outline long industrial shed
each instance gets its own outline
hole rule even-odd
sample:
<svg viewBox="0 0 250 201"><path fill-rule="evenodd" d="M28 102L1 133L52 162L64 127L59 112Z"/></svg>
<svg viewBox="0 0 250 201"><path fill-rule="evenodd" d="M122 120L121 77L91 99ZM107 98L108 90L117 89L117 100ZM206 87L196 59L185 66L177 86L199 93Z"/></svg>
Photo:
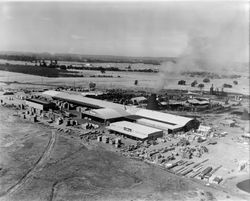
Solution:
<svg viewBox="0 0 250 201"><path fill-rule="evenodd" d="M65 92L53 91L45 91L42 95L49 96L55 99L66 101L70 103L73 103L78 105L85 106L92 108L92 110L88 111L82 113L83 115L99 121L104 122L108 121L112 122L124 120L162 130L166 133L172 133L184 130L185 131L192 129L197 129L199 126L199 122L195 119L156 111L145 109L137 108L134 106L126 106L119 104L101 100L85 97L79 94Z"/></svg>

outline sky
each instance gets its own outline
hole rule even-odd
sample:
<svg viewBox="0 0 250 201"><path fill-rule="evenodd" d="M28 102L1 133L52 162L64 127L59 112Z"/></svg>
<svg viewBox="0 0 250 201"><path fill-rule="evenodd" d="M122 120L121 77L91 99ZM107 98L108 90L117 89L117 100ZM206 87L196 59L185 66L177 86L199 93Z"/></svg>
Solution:
<svg viewBox="0 0 250 201"><path fill-rule="evenodd" d="M63 53L73 53L99 55L136 56L167 57L176 57L191 53L197 56L211 55L215 49L221 57L230 58L241 61L248 61L249 53L248 49L249 45L249 4L245 1L230 2L226 1L216 1L208 2L192 1L184 2L183 1L173 2L169 1L165 2L96 2L0 2L0 51L17 51Z"/></svg>

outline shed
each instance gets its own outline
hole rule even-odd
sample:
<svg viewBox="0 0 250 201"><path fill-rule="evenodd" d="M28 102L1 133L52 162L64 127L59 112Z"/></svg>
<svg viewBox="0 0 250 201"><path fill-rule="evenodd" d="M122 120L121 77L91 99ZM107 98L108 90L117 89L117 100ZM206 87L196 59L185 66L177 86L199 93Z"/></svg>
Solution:
<svg viewBox="0 0 250 201"><path fill-rule="evenodd" d="M163 136L163 132L162 130L146 126L135 123L130 122L126 121L118 121L120 122L111 123L107 128L111 131L118 133L133 139L140 140L152 139L153 138L161 137Z"/></svg>
<svg viewBox="0 0 250 201"><path fill-rule="evenodd" d="M225 120L221 121L221 124L225 126L234 127L235 125L235 121L231 120Z"/></svg>
<svg viewBox="0 0 250 201"><path fill-rule="evenodd" d="M203 133L207 133L211 131L211 127L203 125L200 125L197 131Z"/></svg>
<svg viewBox="0 0 250 201"><path fill-rule="evenodd" d="M209 103L209 101L205 100L190 99L189 99L187 102L193 105L208 105Z"/></svg>
<svg viewBox="0 0 250 201"><path fill-rule="evenodd" d="M131 101L135 102L136 101L138 103L146 103L147 101L147 99L145 97L141 96L139 97L137 97L131 98Z"/></svg>

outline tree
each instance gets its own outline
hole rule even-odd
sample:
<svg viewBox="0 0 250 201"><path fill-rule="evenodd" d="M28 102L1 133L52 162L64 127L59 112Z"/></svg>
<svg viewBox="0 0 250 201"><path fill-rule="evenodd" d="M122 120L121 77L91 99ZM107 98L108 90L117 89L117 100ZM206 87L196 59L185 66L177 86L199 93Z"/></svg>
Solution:
<svg viewBox="0 0 250 201"><path fill-rule="evenodd" d="M100 70L103 75L106 71L105 68L101 67L100 66Z"/></svg>
<svg viewBox="0 0 250 201"><path fill-rule="evenodd" d="M237 82L236 80L232 82L236 85L238 84L238 81Z"/></svg>
<svg viewBox="0 0 250 201"><path fill-rule="evenodd" d="M195 80L191 83L191 87L194 87L198 84L197 80Z"/></svg>
<svg viewBox="0 0 250 201"><path fill-rule="evenodd" d="M205 83L209 83L210 82L209 78L204 78L206 79L203 79L204 84Z"/></svg>
<svg viewBox="0 0 250 201"><path fill-rule="evenodd" d="M95 90L96 84L97 83L91 82L89 84L89 89L91 90Z"/></svg>
<svg viewBox="0 0 250 201"><path fill-rule="evenodd" d="M65 70L66 70L66 65L60 65L60 69Z"/></svg>
<svg viewBox="0 0 250 201"><path fill-rule="evenodd" d="M134 85L138 85L138 80L135 80Z"/></svg>
<svg viewBox="0 0 250 201"><path fill-rule="evenodd" d="M180 80L179 82L178 80L178 85L185 85L186 83L186 81L184 80Z"/></svg>
<svg viewBox="0 0 250 201"><path fill-rule="evenodd" d="M201 91L204 87L204 84L200 83L198 86L200 89Z"/></svg>
<svg viewBox="0 0 250 201"><path fill-rule="evenodd" d="M139 105L137 101L138 100L134 100L133 104L135 105Z"/></svg>

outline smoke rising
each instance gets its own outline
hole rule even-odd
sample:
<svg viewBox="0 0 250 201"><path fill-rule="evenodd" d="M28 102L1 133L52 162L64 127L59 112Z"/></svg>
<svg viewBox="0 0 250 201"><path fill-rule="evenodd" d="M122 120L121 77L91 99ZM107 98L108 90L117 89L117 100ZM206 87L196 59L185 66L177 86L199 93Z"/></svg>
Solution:
<svg viewBox="0 0 250 201"><path fill-rule="evenodd" d="M186 31L187 39L186 47L185 47L175 63L168 62L163 64L160 70L160 78L157 86L159 90L165 86L167 78L171 75L178 74L184 71L206 71L221 74L232 74L243 67L243 63L249 63L248 54L249 56L249 43L247 43L249 35L249 29L247 17L248 15L248 10L245 10L240 7L242 9L236 9L225 17L218 15L219 8L214 14L216 16L210 15L193 14L191 21L189 18L190 25L185 25L185 29L176 26L177 31Z"/></svg>

